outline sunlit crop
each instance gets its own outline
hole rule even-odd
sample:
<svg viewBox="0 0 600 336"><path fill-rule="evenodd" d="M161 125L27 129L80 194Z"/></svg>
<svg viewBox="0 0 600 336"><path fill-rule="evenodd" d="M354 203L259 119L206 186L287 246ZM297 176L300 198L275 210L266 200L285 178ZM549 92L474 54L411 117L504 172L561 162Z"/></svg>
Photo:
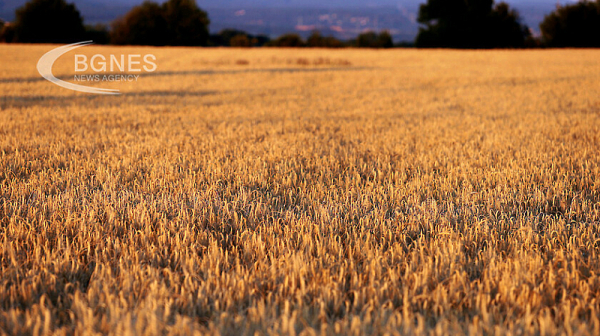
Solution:
<svg viewBox="0 0 600 336"><path fill-rule="evenodd" d="M323 334L454 335L465 334L600 335L600 50L469 51L415 50L321 50L86 47L85 53L154 53L158 70L141 76L139 82L89 84L122 90L120 97L74 93L41 79L34 68L39 57L54 46L0 45L0 334L264 334L307 335ZM54 66L61 78L73 79L72 54Z"/></svg>

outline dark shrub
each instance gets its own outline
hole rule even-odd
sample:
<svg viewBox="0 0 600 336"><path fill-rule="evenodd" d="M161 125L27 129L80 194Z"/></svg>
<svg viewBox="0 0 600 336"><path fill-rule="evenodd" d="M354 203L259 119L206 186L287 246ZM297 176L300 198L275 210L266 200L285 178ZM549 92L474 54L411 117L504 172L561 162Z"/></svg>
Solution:
<svg viewBox="0 0 600 336"><path fill-rule="evenodd" d="M66 0L31 0L17 10L15 22L11 26L12 30L10 40L14 42L27 43L70 43L82 41L84 39L85 31L82 18L75 5L66 3Z"/></svg>
<svg viewBox="0 0 600 336"><path fill-rule="evenodd" d="M544 20L540 25L542 35L542 39L545 45L552 47L600 47L600 1L594 2L583 1L578 3L570 5L557 7L557 10L546 16Z"/></svg>

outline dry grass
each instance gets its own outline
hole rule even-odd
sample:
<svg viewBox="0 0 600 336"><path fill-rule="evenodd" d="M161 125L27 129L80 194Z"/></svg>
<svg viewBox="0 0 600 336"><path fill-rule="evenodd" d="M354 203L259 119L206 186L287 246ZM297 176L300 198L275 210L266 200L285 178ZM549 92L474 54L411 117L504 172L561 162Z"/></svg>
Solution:
<svg viewBox="0 0 600 336"><path fill-rule="evenodd" d="M600 335L600 96L600 51L420 51L171 49L86 47L88 53L151 52L157 54L158 73L131 84L114 84L125 93L117 98L76 94L38 79L35 68L38 57L53 46L0 45L0 264L0 334L263 334L407 334L538 334ZM72 57L54 71L65 76L72 73Z"/></svg>

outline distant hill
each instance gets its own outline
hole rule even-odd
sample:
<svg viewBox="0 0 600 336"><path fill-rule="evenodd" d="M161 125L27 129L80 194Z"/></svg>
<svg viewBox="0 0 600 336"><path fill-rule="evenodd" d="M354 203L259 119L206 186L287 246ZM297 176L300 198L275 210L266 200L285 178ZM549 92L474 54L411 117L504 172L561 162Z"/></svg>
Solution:
<svg viewBox="0 0 600 336"><path fill-rule="evenodd" d="M412 41L419 30L416 20L419 5L425 0L327 0L201 0L197 3L210 14L211 22L211 31L216 32L225 28L242 29L254 34L263 34L274 36L289 32L295 32L306 36L314 28L343 39L352 38L362 31L388 29L392 32L395 41ZM82 13L87 23L107 23L124 14L132 7L143 2L143 0L66 0L75 3ZM537 33L539 24L546 14L555 9L556 2L552 0L507 0L511 5L518 9L525 23ZM0 18L9 21L13 20L15 9L27 2L23 0L0 0Z"/></svg>

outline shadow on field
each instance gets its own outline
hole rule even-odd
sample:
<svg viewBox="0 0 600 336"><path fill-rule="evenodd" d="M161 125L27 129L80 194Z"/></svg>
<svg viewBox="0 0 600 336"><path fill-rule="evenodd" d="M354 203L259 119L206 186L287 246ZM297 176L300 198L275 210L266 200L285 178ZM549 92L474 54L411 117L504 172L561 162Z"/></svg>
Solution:
<svg viewBox="0 0 600 336"><path fill-rule="evenodd" d="M45 106L61 106L86 103L98 103L104 105L118 105L135 98L135 103L141 104L148 100L156 98L165 99L171 98L200 97L222 94L232 93L232 90L224 90L222 91L151 91L129 92L124 92L119 95L105 95L87 94L67 95L63 96L53 95L8 96L0 96L0 108L16 107ZM220 105L218 102L207 102L203 104L201 102L199 105L209 106Z"/></svg>
<svg viewBox="0 0 600 336"><path fill-rule="evenodd" d="M96 103L104 105L118 105L131 99L136 99L135 103L142 104L159 96L168 103L170 98L199 97L230 93L234 91L164 91L153 91L123 92L119 95L93 95L89 94L57 95L24 95L0 96L0 109L11 107L52 106L61 106L85 103ZM356 71L374 69L374 67L329 67L325 68L286 68L252 69L206 70L170 71L141 74L142 77L195 76L211 75L259 73L319 73L335 71ZM0 83L32 83L32 82L47 81L41 77L13 78L0 78ZM72 80L74 75L62 75L57 77L63 80ZM208 102L199 104L207 106L222 105L218 102ZM102 84L102 82L90 82L81 85L94 86ZM116 73L105 73L109 75Z"/></svg>
<svg viewBox="0 0 600 336"><path fill-rule="evenodd" d="M329 67L327 68L278 68L256 69L240 69L218 70L198 70L176 71L172 71L156 72L140 74L141 77L181 76L208 75L234 74L255 73L286 73L317 72L342 71L355 71L375 69L374 67ZM44 81L45 79L41 77L11 78L0 78L0 83L26 83ZM62 80L68 80L73 78L73 75L61 75L56 77ZM121 73L103 73L103 75L115 75Z"/></svg>

